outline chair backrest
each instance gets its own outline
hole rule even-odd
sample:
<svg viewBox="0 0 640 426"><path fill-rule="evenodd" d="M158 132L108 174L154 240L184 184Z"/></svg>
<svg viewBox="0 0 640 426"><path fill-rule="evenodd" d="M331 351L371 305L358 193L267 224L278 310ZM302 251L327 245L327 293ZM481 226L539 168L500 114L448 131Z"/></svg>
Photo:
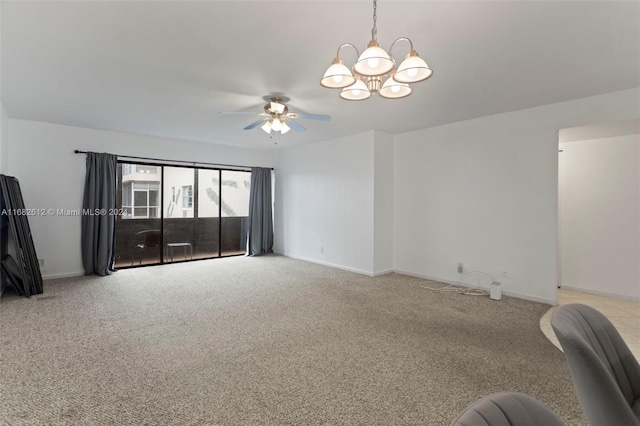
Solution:
<svg viewBox="0 0 640 426"><path fill-rule="evenodd" d="M142 235L144 238L144 247L161 247L161 231L159 230L152 229L150 230L144 230L137 233L137 235Z"/></svg>
<svg viewBox="0 0 640 426"><path fill-rule="evenodd" d="M602 313L591 307L580 304L567 304L555 309L551 317L551 325L563 349L579 399L591 426L628 425L640 425L640 365L614 326Z"/></svg>
<svg viewBox="0 0 640 426"><path fill-rule="evenodd" d="M451 426L510 426L514 425L523 426L564 426L564 424L546 405L529 395L516 392L499 392L484 397L472 403L464 409Z"/></svg>

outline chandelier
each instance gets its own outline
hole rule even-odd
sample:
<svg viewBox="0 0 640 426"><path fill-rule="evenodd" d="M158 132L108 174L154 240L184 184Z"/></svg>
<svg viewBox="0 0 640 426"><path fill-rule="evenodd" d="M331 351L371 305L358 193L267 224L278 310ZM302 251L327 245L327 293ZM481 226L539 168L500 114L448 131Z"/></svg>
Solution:
<svg viewBox="0 0 640 426"><path fill-rule="evenodd" d="M398 38L391 45L388 53L382 49L377 41L377 0L373 0L373 18L372 39L368 44L366 49L361 55L356 47L350 43L343 44L338 48L336 57L319 83L325 88L341 88L340 98L348 100L364 100L376 93L383 98L392 99L404 98L413 92L409 84L422 81L432 76L432 71L424 60L420 58L414 49L412 41L405 37ZM403 41L409 42L410 51L397 68L391 52L396 43ZM358 59L351 71L340 59L340 50L346 46L352 47L358 55Z"/></svg>

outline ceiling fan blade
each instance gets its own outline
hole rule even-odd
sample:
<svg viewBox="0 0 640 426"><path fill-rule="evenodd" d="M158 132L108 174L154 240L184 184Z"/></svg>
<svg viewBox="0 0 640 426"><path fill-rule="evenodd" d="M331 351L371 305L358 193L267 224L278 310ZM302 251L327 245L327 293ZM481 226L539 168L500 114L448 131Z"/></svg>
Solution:
<svg viewBox="0 0 640 426"><path fill-rule="evenodd" d="M298 132L302 132L306 131L306 128L290 118L285 122L289 125L290 129L291 127L294 131Z"/></svg>
<svg viewBox="0 0 640 426"><path fill-rule="evenodd" d="M298 118L314 120L323 121L330 121L331 117L328 115L317 114L297 113L290 113L286 115L290 118Z"/></svg>
<svg viewBox="0 0 640 426"><path fill-rule="evenodd" d="M250 130L256 127L267 120L267 118L263 118L256 121L243 128L243 130Z"/></svg>

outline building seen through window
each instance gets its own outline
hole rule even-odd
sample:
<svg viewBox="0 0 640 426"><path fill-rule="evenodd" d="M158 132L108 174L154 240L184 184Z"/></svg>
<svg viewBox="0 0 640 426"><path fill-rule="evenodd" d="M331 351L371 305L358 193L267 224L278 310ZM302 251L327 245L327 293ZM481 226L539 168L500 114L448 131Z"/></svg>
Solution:
<svg viewBox="0 0 640 426"><path fill-rule="evenodd" d="M135 165L124 163L122 165L122 200L123 218L128 219L133 219L160 218L160 178L158 166L140 165Z"/></svg>

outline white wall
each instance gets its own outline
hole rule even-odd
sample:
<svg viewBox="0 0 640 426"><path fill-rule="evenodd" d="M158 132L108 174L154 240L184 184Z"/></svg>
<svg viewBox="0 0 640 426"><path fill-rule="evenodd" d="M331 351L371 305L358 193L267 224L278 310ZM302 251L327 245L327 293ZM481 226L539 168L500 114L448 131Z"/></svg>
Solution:
<svg viewBox="0 0 640 426"><path fill-rule="evenodd" d="M0 102L0 174L6 174L7 169L8 147L8 118L7 113L3 105ZM6 241L7 235L2 234L8 231L9 227L0 229L0 244L4 246ZM4 279L2 271L0 269L0 296L7 284L4 284ZM8 219L5 217L0 220L1 223ZM6 250L6 247L3 247L2 251Z"/></svg>
<svg viewBox="0 0 640 426"><path fill-rule="evenodd" d="M4 107L0 101L0 172L0 173L4 174L6 170L7 155L8 139L8 118L7 113ZM1 60L2 55L0 55L0 100L2 99L2 58ZM2 46L2 42L1 33L2 35L1 27L3 2L0 0L0 46Z"/></svg>
<svg viewBox="0 0 640 426"><path fill-rule="evenodd" d="M8 149L8 118L7 113L3 105L0 102L0 173L5 174L7 169Z"/></svg>
<svg viewBox="0 0 640 426"><path fill-rule="evenodd" d="M5 174L6 172L8 141L8 115L2 103L0 102L0 174ZM4 282L4 277L2 272L0 269L0 297L6 285ZM2 46L1 35L2 34L1 27L3 2L0 0L0 47ZM2 72L2 66L1 53L0 55L0 100L2 99L2 78L1 74ZM0 241L5 241L6 236L2 234L5 230L3 228L0 232ZM5 250L4 246L1 250Z"/></svg>
<svg viewBox="0 0 640 426"><path fill-rule="evenodd" d="M640 134L561 143L559 159L559 212L561 275L561 285L566 288L640 301Z"/></svg>
<svg viewBox="0 0 640 426"><path fill-rule="evenodd" d="M580 125L633 119L640 116L639 89L634 89L535 108L490 116L402 134L395 136L394 231L394 269L401 272L448 281L458 280L457 263L464 262L467 269L496 274L503 283L504 293L548 303L556 303L556 276L558 171L557 164L558 129ZM509 273L507 279L500 277L505 267Z"/></svg>
<svg viewBox="0 0 640 426"><path fill-rule="evenodd" d="M393 271L393 243L394 177L394 159L393 136L376 130L374 144L374 259L374 275L384 274Z"/></svg>
<svg viewBox="0 0 640 426"><path fill-rule="evenodd" d="M351 136L279 151L276 155L276 180L274 216L274 251L292 257L315 262L370 275L374 273L374 182L373 178L374 160L374 131Z"/></svg>
<svg viewBox="0 0 640 426"><path fill-rule="evenodd" d="M272 167L273 157L270 152L241 149L225 146L89 129L9 118L9 154L8 173L19 179L26 207L34 209L79 209L82 205L86 156L73 153L74 149L173 160L180 160L256 166ZM80 241L80 217L45 216L29 218L35 246L39 258L45 258L45 267L41 270L45 278L83 274Z"/></svg>

